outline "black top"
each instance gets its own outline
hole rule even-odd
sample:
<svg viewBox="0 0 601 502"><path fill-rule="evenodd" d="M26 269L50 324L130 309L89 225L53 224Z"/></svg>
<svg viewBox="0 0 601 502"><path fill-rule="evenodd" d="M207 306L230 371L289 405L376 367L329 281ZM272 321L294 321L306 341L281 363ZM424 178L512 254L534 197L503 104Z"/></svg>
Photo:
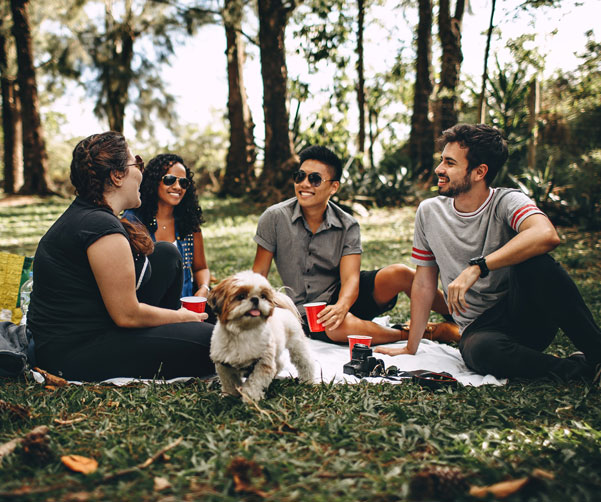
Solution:
<svg viewBox="0 0 601 502"><path fill-rule="evenodd" d="M128 238L128 234L119 220L110 210L97 207L78 197L50 228L40 241L35 256L33 268L34 283L28 315L27 324L33 335L37 348L53 341L73 343L87 340L116 326L109 314L105 306L88 260L87 248L103 236L119 233Z"/></svg>

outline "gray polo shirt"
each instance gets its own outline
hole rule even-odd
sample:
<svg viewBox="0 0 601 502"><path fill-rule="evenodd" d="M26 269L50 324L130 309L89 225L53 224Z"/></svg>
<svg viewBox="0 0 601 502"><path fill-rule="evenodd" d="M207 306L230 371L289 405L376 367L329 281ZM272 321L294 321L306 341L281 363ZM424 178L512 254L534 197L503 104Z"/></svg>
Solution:
<svg viewBox="0 0 601 502"><path fill-rule="evenodd" d="M342 256L362 253L359 224L354 218L330 201L324 215L324 220L314 235L309 228L295 197L268 208L260 217L254 239L257 244L273 254L276 266L288 294L296 305L300 313L304 315L303 303L319 301L328 301L340 282L339 264Z"/></svg>

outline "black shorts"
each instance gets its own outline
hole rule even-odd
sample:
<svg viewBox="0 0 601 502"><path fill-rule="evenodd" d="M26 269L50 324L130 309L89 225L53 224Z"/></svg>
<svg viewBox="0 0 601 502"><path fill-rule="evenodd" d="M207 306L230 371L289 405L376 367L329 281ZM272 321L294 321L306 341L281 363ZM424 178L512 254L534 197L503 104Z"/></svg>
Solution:
<svg viewBox="0 0 601 502"><path fill-rule="evenodd" d="M357 317L364 320L371 320L392 309L396 303L398 295L391 299L387 304L380 306L376 303L373 297L375 278L380 269L369 271L361 271L360 276L359 293L357 299L349 311L351 313ZM310 338L328 342L335 343L326 335L325 331L321 332L311 332L309 328L306 316L303 316L303 328L305 332ZM338 299L340 288L340 284L329 299L328 304L335 304ZM346 342L340 344L346 344Z"/></svg>

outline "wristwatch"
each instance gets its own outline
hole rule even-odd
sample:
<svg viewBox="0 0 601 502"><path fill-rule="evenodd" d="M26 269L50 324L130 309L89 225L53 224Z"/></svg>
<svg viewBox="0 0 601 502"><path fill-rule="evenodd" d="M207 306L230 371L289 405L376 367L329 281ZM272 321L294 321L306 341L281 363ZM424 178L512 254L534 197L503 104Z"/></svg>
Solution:
<svg viewBox="0 0 601 502"><path fill-rule="evenodd" d="M486 277L489 273L490 272L488 268L486 263L486 259L482 256L477 256L479 257L471 258L469 261L469 265L472 265L471 266L475 265L479 266L481 272L480 277L481 278L482 278Z"/></svg>

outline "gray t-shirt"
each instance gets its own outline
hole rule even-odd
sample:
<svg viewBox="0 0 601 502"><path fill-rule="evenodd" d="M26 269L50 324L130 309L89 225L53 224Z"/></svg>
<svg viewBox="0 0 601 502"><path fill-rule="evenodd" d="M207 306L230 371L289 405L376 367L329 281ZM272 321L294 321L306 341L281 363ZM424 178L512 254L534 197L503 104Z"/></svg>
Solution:
<svg viewBox="0 0 601 502"><path fill-rule="evenodd" d="M543 214L529 198L519 190L504 188L491 188L488 198L476 211L469 213L461 213L454 208L454 198L440 196L423 201L417 209L412 256L412 262L419 266L438 266L445 298L447 298L448 286L468 265L469 259L482 255L486 256L501 247L517 234L520 226L525 219L534 214ZM479 278L466 294L467 310L462 313L455 313L453 317L463 331L469 324L499 301L508 292L509 268L504 267L491 272L486 278Z"/></svg>
<svg viewBox="0 0 601 502"><path fill-rule="evenodd" d="M340 282L340 259L346 255L362 253L359 224L354 218L330 201L324 215L324 220L314 235L303 216L296 198L292 198L268 208L260 217L254 239L257 244L273 254L276 266L288 294L296 305L300 313L304 314L303 304L318 301L328 301Z"/></svg>

